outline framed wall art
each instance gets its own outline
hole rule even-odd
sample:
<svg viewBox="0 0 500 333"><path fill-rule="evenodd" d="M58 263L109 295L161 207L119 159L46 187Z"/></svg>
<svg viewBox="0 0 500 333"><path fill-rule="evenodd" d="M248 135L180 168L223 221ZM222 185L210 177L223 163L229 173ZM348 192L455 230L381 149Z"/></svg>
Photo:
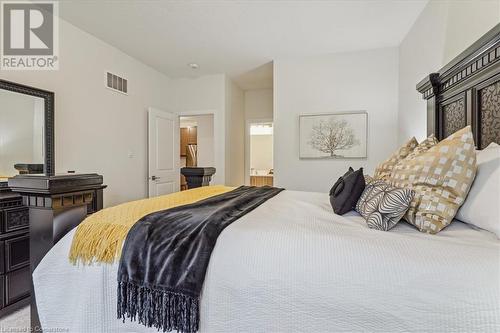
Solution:
<svg viewBox="0 0 500 333"><path fill-rule="evenodd" d="M325 114L299 115L299 134L300 138L299 157L302 159L338 159L367 158L367 136L368 116L366 111L349 112Z"/></svg>

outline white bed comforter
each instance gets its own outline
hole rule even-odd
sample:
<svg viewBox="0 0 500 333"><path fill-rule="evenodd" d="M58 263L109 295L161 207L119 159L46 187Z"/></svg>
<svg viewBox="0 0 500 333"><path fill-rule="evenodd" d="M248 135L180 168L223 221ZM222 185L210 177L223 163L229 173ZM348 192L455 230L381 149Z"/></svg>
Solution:
<svg viewBox="0 0 500 333"><path fill-rule="evenodd" d="M371 231L355 212L344 218L333 214L326 194L285 191L229 226L220 236L212 255L203 290L201 305L201 332L455 332L500 332L500 243L493 234L456 222L438 235L422 234L402 222L390 232ZM67 329L72 332L157 332L155 328L147 328L134 322L116 320L117 265L72 266L67 259L74 231L71 231L51 250L34 272L34 286L41 323L45 329Z"/></svg>

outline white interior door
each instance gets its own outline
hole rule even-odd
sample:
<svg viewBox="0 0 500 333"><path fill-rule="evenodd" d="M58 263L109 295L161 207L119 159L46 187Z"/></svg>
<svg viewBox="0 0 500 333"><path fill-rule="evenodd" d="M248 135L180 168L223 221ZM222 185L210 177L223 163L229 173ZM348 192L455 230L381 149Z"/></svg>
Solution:
<svg viewBox="0 0 500 333"><path fill-rule="evenodd" d="M149 108L148 113L148 173L149 197L162 195L179 191L180 185L180 149L179 118L176 114L159 110L153 108Z"/></svg>

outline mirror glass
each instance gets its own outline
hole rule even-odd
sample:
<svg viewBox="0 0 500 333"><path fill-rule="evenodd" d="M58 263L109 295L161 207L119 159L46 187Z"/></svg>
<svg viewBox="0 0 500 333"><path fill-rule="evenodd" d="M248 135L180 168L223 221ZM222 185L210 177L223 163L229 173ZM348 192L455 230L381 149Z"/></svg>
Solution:
<svg viewBox="0 0 500 333"><path fill-rule="evenodd" d="M0 89L0 181L6 180L6 178L25 173L43 173L44 161L44 149L45 145L44 140L44 120L45 114L43 98L18 93L6 90Z"/></svg>

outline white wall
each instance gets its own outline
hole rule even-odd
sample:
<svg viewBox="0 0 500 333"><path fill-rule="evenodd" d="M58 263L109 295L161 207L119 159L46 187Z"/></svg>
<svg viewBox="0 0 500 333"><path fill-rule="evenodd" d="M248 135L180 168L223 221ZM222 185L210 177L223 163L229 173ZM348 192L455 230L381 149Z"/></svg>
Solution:
<svg viewBox="0 0 500 333"><path fill-rule="evenodd" d="M284 59L274 61L274 155L275 185L292 190L319 191L326 192L338 178L351 166L355 168L365 167L366 172L371 173L379 162L388 156L396 148L397 134L398 51L396 47L383 49L320 56L298 59ZM368 113L368 158L364 160L299 160L299 114L323 113L344 111L365 109Z"/></svg>
<svg viewBox="0 0 500 333"><path fill-rule="evenodd" d="M226 75L220 74L195 78L185 78L172 80L169 93L172 111L179 113L181 115L192 116L206 114L212 114L214 125L214 140L213 144L214 148L214 161L213 165L216 169L216 173L213 178L211 184L226 184L226 82Z"/></svg>
<svg viewBox="0 0 500 333"><path fill-rule="evenodd" d="M257 90L248 90L244 92L244 100L245 116L246 120L252 120L273 119L273 89L259 89Z"/></svg>
<svg viewBox="0 0 500 333"><path fill-rule="evenodd" d="M500 22L500 0L450 1L439 1L431 0L427 5L400 45L399 50L400 63L399 68L399 131L398 140L401 144L413 135L419 140L426 137L426 102L416 90L416 84L430 73L436 72L497 24Z"/></svg>
<svg viewBox="0 0 500 333"><path fill-rule="evenodd" d="M226 83L227 100L226 101L227 106L226 119L227 136L226 139L226 167L227 171L226 184L232 186L244 185L245 171L245 135L245 120L244 97L244 93L235 83L228 79Z"/></svg>
<svg viewBox="0 0 500 333"><path fill-rule="evenodd" d="M250 135L250 168L255 170L259 170L268 171L273 168L273 135Z"/></svg>
<svg viewBox="0 0 500 333"><path fill-rule="evenodd" d="M170 99L167 93L171 84L170 79L164 75L94 37L61 20L60 25L60 69L56 71L1 71L0 76L4 79L55 92L55 144L56 172L61 173L71 169L80 172L96 172L102 174L108 187L105 191L104 199L106 206L145 197L147 193L147 107L152 106L168 111L170 104ZM115 93L104 87L104 74L106 70L122 75L129 80L129 96ZM130 159L129 152L134 156Z"/></svg>

